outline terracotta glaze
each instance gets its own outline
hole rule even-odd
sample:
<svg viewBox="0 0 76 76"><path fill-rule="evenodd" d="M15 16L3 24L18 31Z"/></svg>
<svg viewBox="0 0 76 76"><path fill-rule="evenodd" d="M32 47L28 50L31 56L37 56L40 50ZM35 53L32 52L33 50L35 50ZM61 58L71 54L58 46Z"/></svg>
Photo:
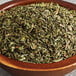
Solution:
<svg viewBox="0 0 76 76"><path fill-rule="evenodd" d="M8 58L2 55L0 55L0 67L4 68L6 70L12 74L14 76L63 76L68 73L75 69L76 69L76 56L74 56L65 60L59 62L53 63L44 64L40 64L26 63L18 61L11 59ZM62 6L68 8L66 9L71 9L76 10L76 5L71 3L59 0L13 0L15 1L8 2L2 5L0 5L0 11L7 10L8 10L13 7L20 5L24 5L33 3L44 2L52 2L60 4Z"/></svg>

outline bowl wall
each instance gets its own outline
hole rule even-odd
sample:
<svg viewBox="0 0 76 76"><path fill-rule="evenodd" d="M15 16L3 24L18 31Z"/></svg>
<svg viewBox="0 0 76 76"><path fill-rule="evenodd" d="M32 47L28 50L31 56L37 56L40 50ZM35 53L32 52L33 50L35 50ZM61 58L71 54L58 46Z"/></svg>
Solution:
<svg viewBox="0 0 76 76"><path fill-rule="evenodd" d="M0 55L0 64L1 62L0 67L1 67L8 71L9 72L14 76L18 76L16 75L21 76L31 76L29 75L34 76L63 76L67 73L71 72L72 70L76 69L76 56L72 57L62 61L55 63L43 64L39 64L25 63L10 59L2 55ZM2 5L0 5L0 10L6 10L18 5L30 4L31 3L46 2L52 2L57 3L64 7L67 7L68 9L72 9L76 10L76 5L66 2L59 0L16 0L9 2Z"/></svg>

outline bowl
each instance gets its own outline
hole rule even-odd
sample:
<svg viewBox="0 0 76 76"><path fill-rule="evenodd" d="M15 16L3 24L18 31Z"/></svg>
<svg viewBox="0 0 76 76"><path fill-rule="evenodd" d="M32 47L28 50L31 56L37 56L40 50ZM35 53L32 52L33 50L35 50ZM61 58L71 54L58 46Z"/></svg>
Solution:
<svg viewBox="0 0 76 76"><path fill-rule="evenodd" d="M11 76L31 76L29 75L34 76L63 76L68 73L75 69L76 69L76 56L74 56L62 61L54 63L42 64L27 63L21 62L16 60L10 59L9 58L2 55L0 55L0 67L4 68L6 70L10 73L13 75ZM71 9L76 10L76 5L71 3L60 0L13 0L13 1L5 3L6 4L0 5L0 11L7 10L18 5L25 5L33 3L46 2L52 2L57 3L62 6L68 8L66 9Z"/></svg>

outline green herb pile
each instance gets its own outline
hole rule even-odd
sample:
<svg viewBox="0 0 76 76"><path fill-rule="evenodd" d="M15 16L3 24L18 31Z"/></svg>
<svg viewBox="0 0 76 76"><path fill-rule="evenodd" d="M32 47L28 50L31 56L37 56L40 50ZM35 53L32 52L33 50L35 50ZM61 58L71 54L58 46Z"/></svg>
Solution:
<svg viewBox="0 0 76 76"><path fill-rule="evenodd" d="M71 10L63 7L57 4L51 3L38 3L34 4L20 6L17 6L10 9L6 11L1 11L0 14L0 54L1 54L10 58L15 59L19 61L34 63L47 63L58 62L62 60L66 59L75 55L76 55L76 12L75 10Z"/></svg>

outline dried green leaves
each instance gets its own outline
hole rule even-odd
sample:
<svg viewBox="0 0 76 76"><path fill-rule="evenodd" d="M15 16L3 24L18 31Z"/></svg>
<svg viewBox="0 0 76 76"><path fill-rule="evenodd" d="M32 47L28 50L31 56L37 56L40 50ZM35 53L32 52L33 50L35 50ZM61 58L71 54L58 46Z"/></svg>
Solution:
<svg viewBox="0 0 76 76"><path fill-rule="evenodd" d="M72 10L69 10L65 8L58 5L59 4L49 3L38 3L36 4L32 4L24 6L19 6L12 8L8 11L6 11L5 10L4 15L3 14L2 16L3 12L0 13L0 47L0 54L2 54L10 58L25 62L38 63L47 63L58 62L65 59L70 57L76 55L76 11Z"/></svg>

